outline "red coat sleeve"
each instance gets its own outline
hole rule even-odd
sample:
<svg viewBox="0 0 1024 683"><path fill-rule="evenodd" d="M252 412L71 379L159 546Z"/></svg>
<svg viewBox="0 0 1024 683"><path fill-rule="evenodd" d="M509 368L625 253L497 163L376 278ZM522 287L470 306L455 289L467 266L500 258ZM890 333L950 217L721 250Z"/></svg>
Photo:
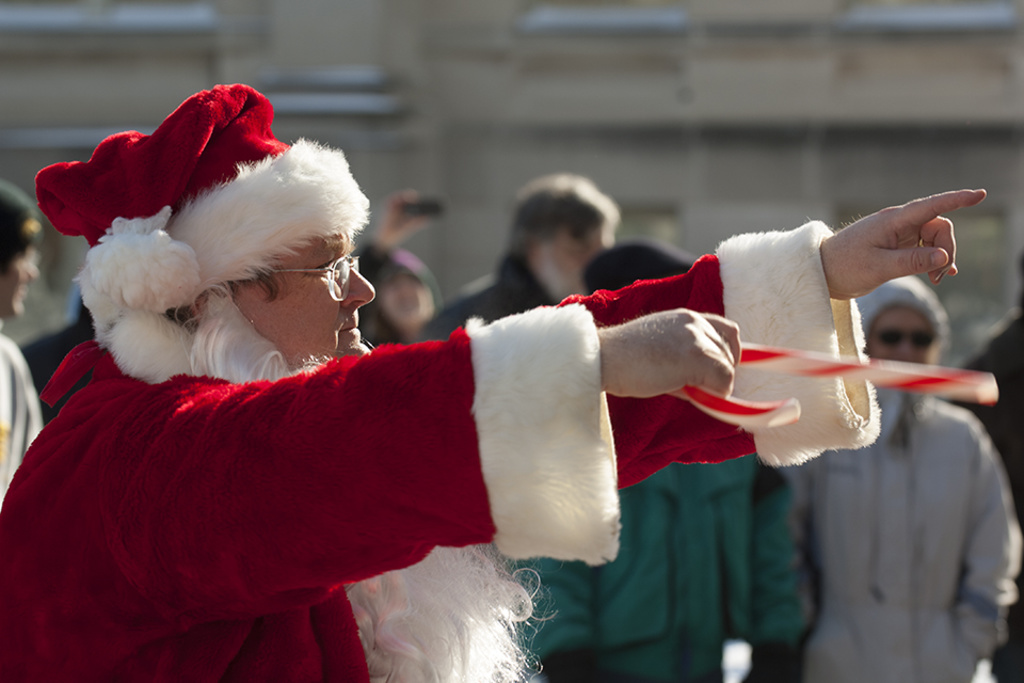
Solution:
<svg viewBox="0 0 1024 683"><path fill-rule="evenodd" d="M321 600L335 586L417 562L435 545L459 546L490 541L494 533L479 462L476 434L470 409L474 391L468 339L460 333L449 342L380 350L363 359L334 361L320 371L279 381L239 385L203 378L176 378L155 387L121 376L98 380L75 396L45 434L10 505L23 506L26 498L63 501L51 514L68 515L67 505L98 511L97 545L107 547L127 581L169 617L187 621L270 613ZM74 453L84 443L91 444L85 453Z"/></svg>
<svg viewBox="0 0 1024 683"><path fill-rule="evenodd" d="M755 449L753 439L749 434L708 416L683 400L668 396L645 399L629 399L610 396L609 405L618 460L619 484L623 487L637 483L673 461L686 462L716 462L752 453ZM600 291L589 297L574 297L566 303L582 303L590 310L599 326L619 324L650 313L675 308L684 308L724 316L723 291L718 259L713 256L704 256L684 275L664 280L643 281L616 292Z"/></svg>

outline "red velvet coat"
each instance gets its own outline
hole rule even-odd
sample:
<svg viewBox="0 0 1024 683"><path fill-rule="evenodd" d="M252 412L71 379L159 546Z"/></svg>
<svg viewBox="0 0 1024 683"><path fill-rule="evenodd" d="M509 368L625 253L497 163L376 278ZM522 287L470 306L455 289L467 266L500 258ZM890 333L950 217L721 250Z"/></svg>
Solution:
<svg viewBox="0 0 1024 683"><path fill-rule="evenodd" d="M494 485L482 471L476 399L479 365L471 332L457 331L449 341L379 349L361 359L339 359L308 375L239 385L211 378L182 376L154 386L123 375L108 355L96 366L92 382L72 398L31 448L0 513L0 680L6 682L129 681L366 682L366 664L343 585L420 561L434 546L486 543L495 538ZM753 438L707 417L675 398L610 401L621 485L638 481L673 459L715 461L754 451ZM685 277L582 300L600 325L621 321L654 309L683 306L722 314L722 286L716 259L704 260Z"/></svg>

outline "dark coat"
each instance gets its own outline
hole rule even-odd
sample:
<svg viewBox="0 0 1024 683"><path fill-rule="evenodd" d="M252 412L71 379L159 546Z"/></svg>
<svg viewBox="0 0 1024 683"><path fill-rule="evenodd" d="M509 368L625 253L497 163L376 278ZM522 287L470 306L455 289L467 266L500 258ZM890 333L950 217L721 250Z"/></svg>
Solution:
<svg viewBox="0 0 1024 683"><path fill-rule="evenodd" d="M969 368L993 373L997 380L1000 396L998 403L994 406L963 404L981 419L1001 456L1007 473L1019 521L1024 511L1024 415L1024 315L1017 310L1007 320L983 352L968 364ZM1024 642L1024 605L1019 601L1010 607L1008 619L1009 639ZM1022 577L1018 575L1017 583L1024 596Z"/></svg>
<svg viewBox="0 0 1024 683"><path fill-rule="evenodd" d="M61 330L33 341L21 349L31 371L33 383L41 393L66 356L78 345L94 338L94 332L91 315L82 304L77 321ZM73 394L87 385L92 373L86 373L71 390L55 403L52 407L45 402L41 402L43 424L50 422Z"/></svg>
<svg viewBox="0 0 1024 683"><path fill-rule="evenodd" d="M506 316L526 311L537 307L556 304L522 262L507 256L500 266L496 275L489 276L469 285L459 297L442 311L427 327L423 335L424 339L445 339L457 328L462 326L471 317L481 318L487 323Z"/></svg>

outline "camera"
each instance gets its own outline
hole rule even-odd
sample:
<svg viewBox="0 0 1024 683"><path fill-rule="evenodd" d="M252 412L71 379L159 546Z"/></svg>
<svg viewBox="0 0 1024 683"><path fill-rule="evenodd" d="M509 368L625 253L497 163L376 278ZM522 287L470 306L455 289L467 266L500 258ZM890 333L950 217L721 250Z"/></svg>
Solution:
<svg viewBox="0 0 1024 683"><path fill-rule="evenodd" d="M405 202L402 206L402 211L407 215L414 216L435 217L441 215L444 210L443 204L440 200L431 198L423 198L415 201Z"/></svg>

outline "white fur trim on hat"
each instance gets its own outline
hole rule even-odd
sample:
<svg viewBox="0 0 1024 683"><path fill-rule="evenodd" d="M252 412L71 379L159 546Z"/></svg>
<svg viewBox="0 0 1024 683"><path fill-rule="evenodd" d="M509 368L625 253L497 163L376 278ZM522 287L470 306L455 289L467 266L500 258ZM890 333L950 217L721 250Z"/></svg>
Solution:
<svg viewBox="0 0 1024 683"><path fill-rule="evenodd" d="M308 141L299 141L284 153L240 166L236 178L204 191L172 215L168 206L153 217L117 220L89 253L78 279L86 305L94 316L99 344L111 351L124 373L154 384L177 374L192 374L192 334L163 314L168 310L192 305L204 290L227 282L250 279L273 266L276 261L319 238L340 236L351 245L367 220L369 204L353 178L343 153Z"/></svg>
<svg viewBox="0 0 1024 683"><path fill-rule="evenodd" d="M835 357L860 354L864 344L856 308L852 302L831 300L821 263L819 245L833 233L821 222L811 222L794 231L740 235L724 242L718 249L724 293L725 316L739 323L742 340L827 353ZM829 378L791 377L740 366L737 371L734 392L737 397L754 400L768 400L795 397L801 402L802 414L798 423L781 427L752 429L760 458L771 465L797 464L830 449L857 448L873 443L879 432L879 412L872 387L866 382Z"/></svg>
<svg viewBox="0 0 1024 683"><path fill-rule="evenodd" d="M616 466L609 415L601 388L599 343L596 326L589 312L581 304L554 308L540 308L484 326L473 320L465 328L472 340L472 360L476 387L473 410L479 437L481 464L496 529L495 544L504 554L515 559L542 556L599 564L614 558L618 549L619 515Z"/></svg>
<svg viewBox="0 0 1024 683"><path fill-rule="evenodd" d="M189 244L195 251L199 262L202 289L214 284L252 278L277 260L316 239L340 234L353 243L368 219L369 203L352 176L344 153L301 139L284 153L243 167L234 180L201 194L176 213L169 229L175 238Z"/></svg>

